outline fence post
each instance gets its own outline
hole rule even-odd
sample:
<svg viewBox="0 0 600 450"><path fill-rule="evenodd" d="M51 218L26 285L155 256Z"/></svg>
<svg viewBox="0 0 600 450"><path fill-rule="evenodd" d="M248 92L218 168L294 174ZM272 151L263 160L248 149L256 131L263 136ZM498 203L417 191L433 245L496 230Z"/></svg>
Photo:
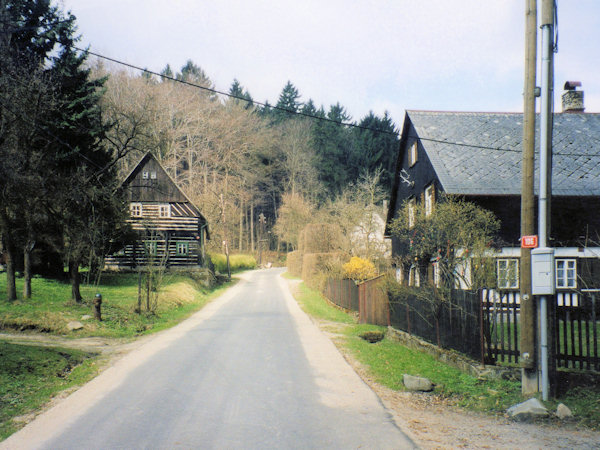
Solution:
<svg viewBox="0 0 600 450"><path fill-rule="evenodd" d="M481 359L481 363L484 367L485 363L485 339L484 330L483 299L483 289L479 289L479 314L480 336L480 343Z"/></svg>

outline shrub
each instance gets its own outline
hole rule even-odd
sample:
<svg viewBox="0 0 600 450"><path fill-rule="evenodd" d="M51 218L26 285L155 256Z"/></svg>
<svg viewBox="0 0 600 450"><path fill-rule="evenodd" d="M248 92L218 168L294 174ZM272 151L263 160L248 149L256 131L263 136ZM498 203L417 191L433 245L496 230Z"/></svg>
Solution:
<svg viewBox="0 0 600 450"><path fill-rule="evenodd" d="M301 277L302 273L302 262L303 256L301 252L297 251L287 253L287 266L288 272L292 275L297 277Z"/></svg>
<svg viewBox="0 0 600 450"><path fill-rule="evenodd" d="M299 241L299 250L303 253L326 253L340 251L343 247L343 236L341 228L333 224L319 223L317 224L310 224L305 227L300 234Z"/></svg>
<svg viewBox="0 0 600 450"><path fill-rule="evenodd" d="M252 255L242 254L234 254L230 256L230 268L232 273L244 270L255 269L257 265L256 259ZM227 272L227 262L226 255L221 253L217 254L209 254L216 272L225 273Z"/></svg>
<svg viewBox="0 0 600 450"><path fill-rule="evenodd" d="M373 263L369 260L354 256L346 263L342 265L343 273L343 277L351 279L357 281L362 281L373 278L377 276L377 271Z"/></svg>
<svg viewBox="0 0 600 450"><path fill-rule="evenodd" d="M308 285L314 289L322 290L324 286L326 278L333 277L340 272L341 262L345 259L345 255L341 252L332 252L330 253L311 253L303 255L302 270L302 278L305 282Z"/></svg>

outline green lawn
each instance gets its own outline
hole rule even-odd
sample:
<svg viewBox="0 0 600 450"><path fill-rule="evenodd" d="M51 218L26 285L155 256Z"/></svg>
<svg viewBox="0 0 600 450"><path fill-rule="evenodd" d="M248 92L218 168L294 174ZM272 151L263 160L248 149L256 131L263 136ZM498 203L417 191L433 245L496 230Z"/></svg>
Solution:
<svg viewBox="0 0 600 450"><path fill-rule="evenodd" d="M51 348L12 344L0 341L0 441L16 431L24 424L23 420L14 421L13 419L39 410L48 400L59 392L71 387L81 385L93 377L98 372L97 356L73 349Z"/></svg>
<svg viewBox="0 0 600 450"><path fill-rule="evenodd" d="M183 274L167 274L161 287L156 310L152 312L143 311L136 313L138 290L138 274L116 274L110 273L102 276L99 287L82 285L81 290L84 299L82 303L76 303L70 299L70 283L37 277L32 280L32 298L28 300L19 299L13 302L6 301L6 274L0 274L0 329L6 332L32 330L75 337L90 336L113 337L130 337L166 328L178 322L198 309L228 286L224 285L216 289L205 289L192 278ZM92 315L92 300L98 291L103 297L101 322L94 320L81 320L84 315ZM67 331L67 324L73 320L81 321L84 325L83 329L73 332ZM17 279L17 287L19 294L22 289L22 279Z"/></svg>

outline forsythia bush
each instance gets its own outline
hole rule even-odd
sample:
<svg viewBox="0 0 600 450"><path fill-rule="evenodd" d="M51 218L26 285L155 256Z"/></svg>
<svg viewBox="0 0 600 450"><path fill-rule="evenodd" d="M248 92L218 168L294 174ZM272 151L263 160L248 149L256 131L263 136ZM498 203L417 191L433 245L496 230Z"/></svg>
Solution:
<svg viewBox="0 0 600 450"><path fill-rule="evenodd" d="M349 262L345 263L342 267L344 277L357 281L363 281L377 276L377 271L374 265L371 261L358 257L352 257Z"/></svg>

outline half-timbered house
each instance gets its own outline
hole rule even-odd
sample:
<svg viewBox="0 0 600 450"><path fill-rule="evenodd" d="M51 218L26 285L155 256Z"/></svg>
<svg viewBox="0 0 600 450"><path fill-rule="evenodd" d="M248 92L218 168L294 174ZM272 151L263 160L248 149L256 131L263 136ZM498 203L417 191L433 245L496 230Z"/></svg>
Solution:
<svg viewBox="0 0 600 450"><path fill-rule="evenodd" d="M138 238L123 247L120 251L106 258L106 267L110 269L124 270L147 265L164 265L169 268L186 268L203 266L206 260L205 243L209 237L208 224L201 212L188 198L167 173L160 163L151 153L147 153L124 180L122 187L126 193L130 214L128 222Z"/></svg>

